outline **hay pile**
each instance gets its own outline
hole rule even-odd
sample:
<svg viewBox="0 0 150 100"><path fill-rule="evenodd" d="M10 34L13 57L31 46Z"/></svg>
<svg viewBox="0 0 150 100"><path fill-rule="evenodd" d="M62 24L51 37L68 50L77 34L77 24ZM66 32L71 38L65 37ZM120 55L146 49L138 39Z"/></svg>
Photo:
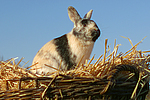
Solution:
<svg viewBox="0 0 150 100"><path fill-rule="evenodd" d="M27 68L20 67L19 65L23 58L17 63L15 62L15 58L5 61L0 61L0 99L26 99L41 98L46 99L50 98L55 99L90 99L107 99L114 100L112 99L119 100L127 100L131 98L134 99L144 100L145 96L148 92L149 88L149 78L150 72L149 68L150 60L150 55L148 55L149 51L145 51L137 50L137 47L142 41L133 46L132 41L128 38L132 46L132 48L126 52L118 54L118 50L119 44L114 43L114 49L111 53L109 46L107 44L107 38L105 41L105 50L104 54L99 57L94 64L90 63L94 60L94 57L88 62L83 65L78 64L74 70L64 71L57 70L56 73L49 76L37 75L30 73L29 68L35 65L33 65Z"/></svg>

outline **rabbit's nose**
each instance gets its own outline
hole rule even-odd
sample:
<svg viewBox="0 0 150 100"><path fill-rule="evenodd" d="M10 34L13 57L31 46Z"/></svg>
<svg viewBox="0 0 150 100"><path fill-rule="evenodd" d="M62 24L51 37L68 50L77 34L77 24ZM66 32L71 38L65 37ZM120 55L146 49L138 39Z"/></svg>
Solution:
<svg viewBox="0 0 150 100"><path fill-rule="evenodd" d="M95 30L95 29L91 31L91 35L93 38L91 39L95 42L98 38L100 35L100 30L99 29Z"/></svg>

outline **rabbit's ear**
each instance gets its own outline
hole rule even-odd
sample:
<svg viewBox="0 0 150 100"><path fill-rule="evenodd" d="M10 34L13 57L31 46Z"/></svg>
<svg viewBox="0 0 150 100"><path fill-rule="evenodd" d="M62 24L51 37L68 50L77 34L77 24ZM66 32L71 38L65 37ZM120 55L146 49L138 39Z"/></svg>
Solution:
<svg viewBox="0 0 150 100"><path fill-rule="evenodd" d="M86 14L85 14L84 18L89 19L91 18L93 10L91 10Z"/></svg>
<svg viewBox="0 0 150 100"><path fill-rule="evenodd" d="M70 20L74 23L81 19L81 18L77 11L74 7L70 6L68 8L68 13Z"/></svg>

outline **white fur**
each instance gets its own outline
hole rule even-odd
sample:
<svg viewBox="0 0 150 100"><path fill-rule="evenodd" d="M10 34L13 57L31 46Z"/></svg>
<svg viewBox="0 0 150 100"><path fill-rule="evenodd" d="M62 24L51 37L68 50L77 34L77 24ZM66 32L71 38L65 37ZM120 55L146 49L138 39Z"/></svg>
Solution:
<svg viewBox="0 0 150 100"><path fill-rule="evenodd" d="M91 53L94 45L94 42L90 42L88 41L85 43L86 42L82 43L84 42L80 40L70 33L67 34L67 35L70 41L69 42L70 47L72 52L76 55L78 55L76 61L76 63L78 63L82 57L83 55L83 58L81 62L83 65L85 63L86 59L89 59Z"/></svg>
<svg viewBox="0 0 150 100"><path fill-rule="evenodd" d="M81 41L73 35L70 33L67 34L67 35L70 41L69 42L70 47L72 52L76 55L78 55L76 61L78 63L82 57L83 55L83 58L81 62L83 64L84 64L86 59L89 59L90 56L94 45L94 42L89 42L88 40L85 44L85 41L83 44L83 41Z"/></svg>
<svg viewBox="0 0 150 100"><path fill-rule="evenodd" d="M39 63L37 64L31 68L31 71L34 73L40 73L41 75L42 72L46 73L55 71L57 71L44 65L45 64L52 66L55 66L57 69L59 65L58 66L58 61L57 63L54 59L50 58L53 56L56 57L60 57L58 53L57 51L56 53L56 47L53 43L53 40L50 41L43 46L39 51L39 52L42 51L43 51L44 54L40 55L37 53L37 54L34 58L32 64ZM48 53L47 55L48 52L52 55L50 57ZM48 59L50 60L47 60Z"/></svg>

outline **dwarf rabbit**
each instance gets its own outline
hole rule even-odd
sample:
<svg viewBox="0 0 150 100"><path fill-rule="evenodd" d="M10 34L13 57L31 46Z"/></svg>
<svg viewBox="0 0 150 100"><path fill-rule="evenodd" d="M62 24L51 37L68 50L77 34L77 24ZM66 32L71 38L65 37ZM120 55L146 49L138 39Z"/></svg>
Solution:
<svg viewBox="0 0 150 100"><path fill-rule="evenodd" d="M51 66L57 69L59 69L60 63L61 65L60 70L66 70L73 69L78 63L81 60L81 63L84 64L87 58L88 60L89 58L91 53L94 45L94 43L98 38L100 35L100 30L94 21L90 19L92 15L92 11L94 10L91 10L85 15L83 19L80 16L75 8L71 6L69 6L68 9L68 14L70 19L74 24L74 28L69 33L62 36L54 39L45 44L37 53L36 56L35 56L32 64L35 64L32 68L31 69L32 72L38 74L45 74L49 72L50 73L56 71L55 69L48 67L49 66ZM45 64L48 65L48 66L45 66ZM80 59L82 58L82 60ZM36 64L34 63L38 63Z"/></svg>

